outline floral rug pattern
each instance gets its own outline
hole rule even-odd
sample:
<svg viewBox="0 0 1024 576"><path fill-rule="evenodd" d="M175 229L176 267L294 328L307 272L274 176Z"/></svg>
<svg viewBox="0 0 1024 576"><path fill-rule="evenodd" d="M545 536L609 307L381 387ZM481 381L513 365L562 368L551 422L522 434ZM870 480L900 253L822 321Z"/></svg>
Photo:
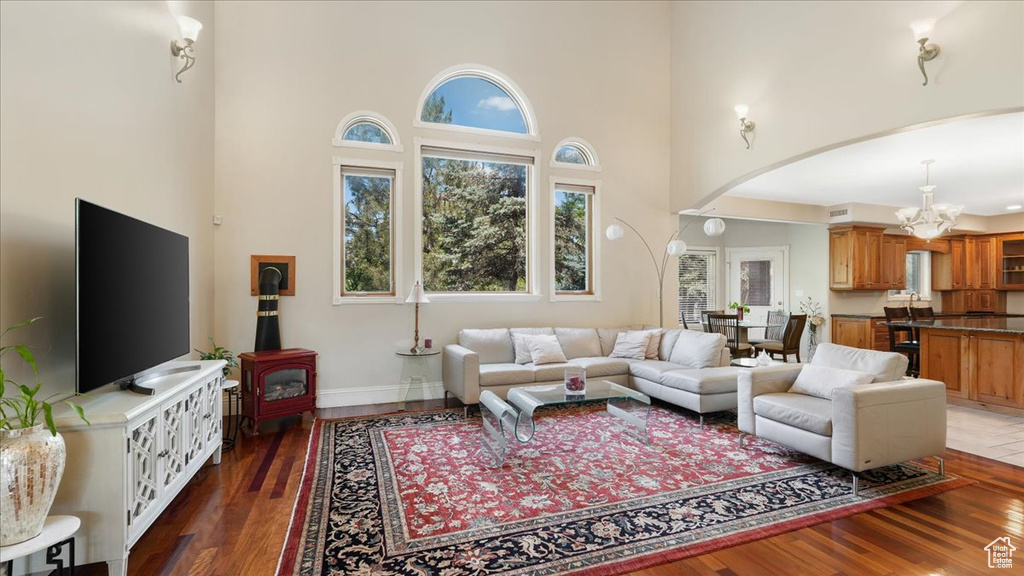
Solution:
<svg viewBox="0 0 1024 576"><path fill-rule="evenodd" d="M651 408L646 445L598 403L539 411L537 434L530 443L517 445L500 469L482 446L479 414L464 418L460 409L317 422L312 438L306 469L278 573L310 575L431 575L621 573L965 485L964 481L912 463L878 469L863 476L861 498L853 497L849 472L767 441L749 437L740 449L734 414L722 413L701 428L693 416L656 406Z"/></svg>

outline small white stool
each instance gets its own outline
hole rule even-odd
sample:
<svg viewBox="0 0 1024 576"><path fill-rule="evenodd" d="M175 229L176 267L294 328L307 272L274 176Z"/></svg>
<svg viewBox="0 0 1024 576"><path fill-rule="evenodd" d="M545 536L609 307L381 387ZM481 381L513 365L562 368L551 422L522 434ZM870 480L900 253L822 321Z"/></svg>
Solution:
<svg viewBox="0 0 1024 576"><path fill-rule="evenodd" d="M81 523L79 518L74 516L60 515L56 516L47 516L42 531L38 536L22 542L8 546L0 547L0 564L3 568L3 576L11 576L13 568L13 560L19 558L27 556L41 550L46 549L46 563L55 566L63 574L64 560L57 558L62 554L64 546L68 545L68 562L71 575L74 576L75 562L75 550L73 534L77 531Z"/></svg>
<svg viewBox="0 0 1024 576"><path fill-rule="evenodd" d="M409 395L414 383L425 389L431 378L431 371L429 363L429 358L440 354L440 349L418 349L414 352L410 350L398 350L395 354L403 359L403 367L399 385L399 410L405 410Z"/></svg>

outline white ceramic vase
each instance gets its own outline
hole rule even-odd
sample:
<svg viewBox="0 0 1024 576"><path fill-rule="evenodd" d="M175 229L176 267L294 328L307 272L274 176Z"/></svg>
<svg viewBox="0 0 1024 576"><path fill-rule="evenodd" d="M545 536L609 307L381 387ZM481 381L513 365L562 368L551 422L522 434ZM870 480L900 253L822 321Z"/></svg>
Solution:
<svg viewBox="0 0 1024 576"><path fill-rule="evenodd" d="M64 470L66 451L64 439L59 433L54 437L45 426L41 424L30 428L10 430L0 430L0 519L0 546L7 546L28 540L40 534L53 502Z"/></svg>

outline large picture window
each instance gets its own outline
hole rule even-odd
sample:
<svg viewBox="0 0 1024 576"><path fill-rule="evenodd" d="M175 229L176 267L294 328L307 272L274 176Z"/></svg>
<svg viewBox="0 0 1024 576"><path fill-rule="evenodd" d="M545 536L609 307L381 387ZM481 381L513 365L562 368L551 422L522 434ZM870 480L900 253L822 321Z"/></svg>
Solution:
<svg viewBox="0 0 1024 576"><path fill-rule="evenodd" d="M716 280L717 276L718 256L715 250L691 249L679 257L679 307L680 319L692 324L699 324L701 320L701 311L718 309Z"/></svg>
<svg viewBox="0 0 1024 576"><path fill-rule="evenodd" d="M554 278L556 295L585 295L594 294L594 280L593 267L594 255L593 240L595 187L555 183L554 191Z"/></svg>
<svg viewBox="0 0 1024 576"><path fill-rule="evenodd" d="M397 295L398 278L396 272L400 267L397 257L400 238L396 226L399 216L396 212L398 204L396 196L401 184L401 164L395 163L344 160L335 158L335 281L334 304L349 303L394 302Z"/></svg>
<svg viewBox="0 0 1024 576"><path fill-rule="evenodd" d="M422 278L425 289L434 292L489 293L530 293L528 253L528 211L533 158L529 157L440 148L422 147Z"/></svg>

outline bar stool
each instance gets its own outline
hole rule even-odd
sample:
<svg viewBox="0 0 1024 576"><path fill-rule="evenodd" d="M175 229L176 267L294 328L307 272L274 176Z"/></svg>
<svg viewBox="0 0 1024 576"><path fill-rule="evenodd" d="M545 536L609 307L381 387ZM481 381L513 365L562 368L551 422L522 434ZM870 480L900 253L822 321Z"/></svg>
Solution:
<svg viewBox="0 0 1024 576"><path fill-rule="evenodd" d="M888 325L890 351L903 353L907 355L910 361L907 368L907 375L916 377L919 373L920 345L916 337L916 331L911 327L897 327L899 326ZM884 307L885 316L888 323L911 320L910 311L905 307Z"/></svg>

